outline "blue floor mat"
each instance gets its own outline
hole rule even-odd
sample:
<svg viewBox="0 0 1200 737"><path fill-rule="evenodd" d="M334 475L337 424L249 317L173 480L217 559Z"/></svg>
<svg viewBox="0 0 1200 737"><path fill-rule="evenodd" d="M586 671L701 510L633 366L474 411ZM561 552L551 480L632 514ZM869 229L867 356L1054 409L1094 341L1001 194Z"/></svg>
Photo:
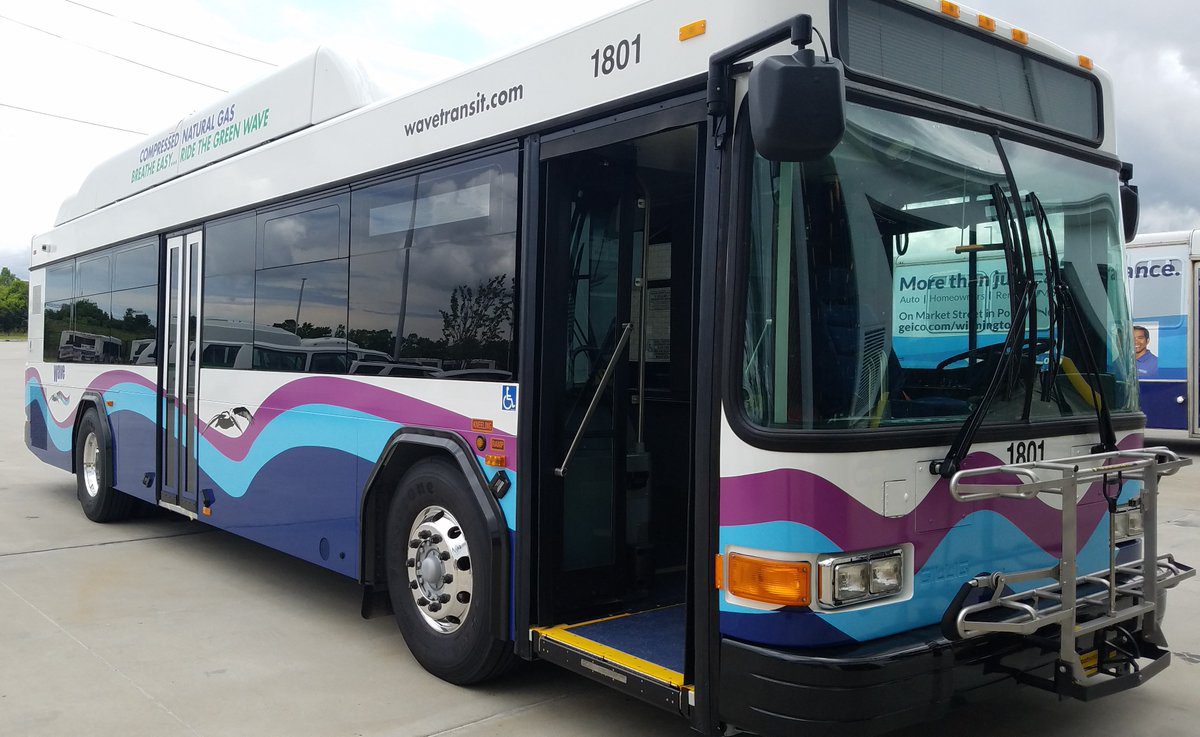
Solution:
<svg viewBox="0 0 1200 737"><path fill-rule="evenodd" d="M686 629L686 614L684 605L680 604L570 628L571 633L679 673L683 673Z"/></svg>

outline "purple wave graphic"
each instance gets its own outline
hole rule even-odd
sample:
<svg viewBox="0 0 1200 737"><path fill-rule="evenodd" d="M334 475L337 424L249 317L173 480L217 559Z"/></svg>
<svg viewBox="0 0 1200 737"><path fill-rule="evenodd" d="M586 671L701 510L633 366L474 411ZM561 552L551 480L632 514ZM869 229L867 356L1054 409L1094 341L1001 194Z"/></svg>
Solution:
<svg viewBox="0 0 1200 737"><path fill-rule="evenodd" d="M87 387L80 391L80 395L90 391L102 393L119 384L126 383L138 384L152 390L157 391L156 383L128 370L116 369L106 371L95 378ZM39 371L32 367L26 370L25 378L26 384L31 379L35 380L44 401L49 404L45 390L45 385ZM61 428L73 427L78 409L78 405L68 415L66 419L60 421L56 419L50 413L46 414L55 424Z"/></svg>
<svg viewBox="0 0 1200 737"><path fill-rule="evenodd" d="M835 484L811 472L793 469L779 469L760 473L721 479L720 526L745 525L776 521L792 521L812 527L846 551L909 542L914 545L915 568L920 568L952 528L973 512L988 510L1004 516L1047 553L1057 556L1061 551L1061 520L1057 511L1029 501L1013 499L995 499L970 503L957 502L950 494L948 480L940 478L912 513L903 517L885 517L870 509ZM1082 549L1106 511L1102 498L1100 483L1090 485L1080 500L1078 510L1078 545ZM1002 461L991 454L979 452L968 455L963 464L964 469L1001 465ZM1015 477L997 474L979 477L975 483L1017 484ZM1118 443L1122 451L1142 447L1142 436L1134 433ZM918 522L928 529L917 530Z"/></svg>
<svg viewBox="0 0 1200 737"><path fill-rule="evenodd" d="M381 419L403 424L438 428L465 434L480 434L472 430L470 418L422 400L384 388L351 380L331 377L310 377L289 382L269 395L255 412L254 421L241 436L231 437L204 427L201 432L214 448L231 460L240 461L246 457L255 440L272 421L289 410L305 405L317 403L327 404L375 416ZM496 430L486 434L507 439L513 435Z"/></svg>
<svg viewBox="0 0 1200 737"><path fill-rule="evenodd" d="M304 405L320 403L357 411L396 423L436 428L457 432L470 442L471 436L481 434L472 428L472 419L439 406L389 389L343 378L323 376L303 378L286 383L269 395L255 412L254 421L241 436L231 437L211 429L198 417L196 421L202 435L217 450L232 461L244 460L255 440L273 420L288 411ZM158 389L154 383L133 372L117 369L100 374L84 391L103 392L120 383L136 383L153 390ZM26 370L26 380L35 379L45 400L45 391L40 374L35 367ZM53 420L61 427L72 427L77 410L73 410L64 421ZM507 440L514 438L512 434L496 430L485 435ZM513 452L506 453L506 468L515 469Z"/></svg>

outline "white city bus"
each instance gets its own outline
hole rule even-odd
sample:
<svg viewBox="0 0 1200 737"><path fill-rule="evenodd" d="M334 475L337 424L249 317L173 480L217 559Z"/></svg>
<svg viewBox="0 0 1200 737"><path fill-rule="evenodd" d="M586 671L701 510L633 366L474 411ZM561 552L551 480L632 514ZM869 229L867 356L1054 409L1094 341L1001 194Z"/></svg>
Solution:
<svg viewBox="0 0 1200 737"><path fill-rule="evenodd" d="M1164 449L1144 450L1120 259L1136 224L1136 193L1115 149L1111 83L1093 62L985 14L934 0L649 0L415 93L377 100L356 68L321 50L102 163L63 206L54 229L33 239L27 443L40 458L78 475L78 498L91 520L120 520L140 498L361 581L365 617L391 608L413 656L434 675L459 684L495 677L517 659L544 659L681 715L702 733L869 735L940 715L963 693L1014 680L1082 700L1126 689L1161 671L1171 660L1161 628L1163 593L1193 571L1156 547L1157 480L1186 462ZM66 331L114 336L122 346L108 364L68 362L57 352Z"/></svg>

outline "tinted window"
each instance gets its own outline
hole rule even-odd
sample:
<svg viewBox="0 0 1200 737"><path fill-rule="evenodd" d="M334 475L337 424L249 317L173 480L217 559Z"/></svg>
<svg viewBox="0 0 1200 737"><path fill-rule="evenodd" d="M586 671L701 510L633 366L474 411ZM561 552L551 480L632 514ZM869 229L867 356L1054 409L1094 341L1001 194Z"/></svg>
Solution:
<svg viewBox="0 0 1200 737"><path fill-rule="evenodd" d="M156 353L153 345L157 337L158 293L156 285L112 292L111 298L111 321L108 333L119 342L117 362L121 363L143 365L155 365Z"/></svg>
<svg viewBox="0 0 1200 737"><path fill-rule="evenodd" d="M348 198L343 196L299 206L259 214L259 220L262 224L261 234L259 268L268 268L331 259L346 255L348 245L345 230L342 226L343 216L347 209Z"/></svg>
<svg viewBox="0 0 1200 737"><path fill-rule="evenodd" d="M141 287L156 286L158 282L158 245L156 240L143 245L118 252L114 256L112 287L114 291Z"/></svg>
<svg viewBox="0 0 1200 737"><path fill-rule="evenodd" d="M273 370L304 370L305 354L301 354L300 368L275 368L280 365L292 366L290 362L281 363L273 358L264 356L260 361L260 349L279 350L291 346L302 346L302 341L322 338L345 339L347 318L347 263L345 259L260 270L255 276L254 368ZM345 347L340 351L326 347L325 352L341 354L345 359ZM340 371L344 372L348 365L347 359Z"/></svg>
<svg viewBox="0 0 1200 737"><path fill-rule="evenodd" d="M116 363L120 354L121 341L110 334L111 294L107 293L80 297L75 300L75 316L74 327L62 344L71 349L61 352L62 361L88 363Z"/></svg>
<svg viewBox="0 0 1200 737"><path fill-rule="evenodd" d="M73 317L73 301L69 300L54 302L47 301L44 311L44 361L49 362L62 362L70 360L70 349L64 358L62 341L64 333L70 340Z"/></svg>
<svg viewBox="0 0 1200 737"><path fill-rule="evenodd" d="M416 185L416 178L412 177L358 190L352 194L353 219L351 233L351 253L355 255L405 248L410 243Z"/></svg>
<svg viewBox="0 0 1200 737"><path fill-rule="evenodd" d="M495 380L510 377L515 291L517 199L517 154L513 152L355 191L350 274L350 340L362 348L382 352L397 364L431 366L446 372L487 368L494 371L460 374L456 377Z"/></svg>
<svg viewBox="0 0 1200 737"><path fill-rule="evenodd" d="M75 266L73 261L47 269L45 296L46 303L57 303L71 300L74 295Z"/></svg>
<svg viewBox="0 0 1200 737"><path fill-rule="evenodd" d="M234 368L243 346L239 345L216 343L210 343L206 341L202 355L202 365L206 367L227 368Z"/></svg>
<svg viewBox="0 0 1200 737"><path fill-rule="evenodd" d="M349 368L349 358L347 353L343 351L341 352L324 352L312 354L311 360L307 370L312 373L346 373Z"/></svg>
<svg viewBox="0 0 1200 737"><path fill-rule="evenodd" d="M265 347L255 346L253 350L253 368L262 370L300 372L304 371L305 354L301 352L287 351Z"/></svg>
<svg viewBox="0 0 1200 737"><path fill-rule="evenodd" d="M107 254L102 256L78 261L77 272L77 295L84 296L111 292L111 279L110 258Z"/></svg>
<svg viewBox="0 0 1200 737"><path fill-rule="evenodd" d="M201 362L203 367L234 368L240 346L251 346L253 339L254 302L254 276L256 220L252 213L238 218L206 226L205 239L203 302L204 329L202 337L205 347L202 353ZM249 368L248 359L238 367Z"/></svg>

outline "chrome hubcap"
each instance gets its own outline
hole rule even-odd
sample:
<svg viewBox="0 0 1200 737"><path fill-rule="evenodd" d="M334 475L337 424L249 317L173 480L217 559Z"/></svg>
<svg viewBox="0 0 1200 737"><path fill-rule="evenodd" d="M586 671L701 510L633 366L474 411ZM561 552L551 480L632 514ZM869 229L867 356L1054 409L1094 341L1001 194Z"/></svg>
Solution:
<svg viewBox="0 0 1200 737"><path fill-rule="evenodd" d="M100 472L102 459L99 447L98 439L95 433L89 433L85 439L83 449L83 474L85 490L90 497L95 498L100 490Z"/></svg>
<svg viewBox="0 0 1200 737"><path fill-rule="evenodd" d="M410 557L406 560L410 590L424 621L438 633L451 633L458 629L467 618L473 593L470 554L465 535L455 518L445 509L439 506L429 506L418 514L410 530L408 547Z"/></svg>

